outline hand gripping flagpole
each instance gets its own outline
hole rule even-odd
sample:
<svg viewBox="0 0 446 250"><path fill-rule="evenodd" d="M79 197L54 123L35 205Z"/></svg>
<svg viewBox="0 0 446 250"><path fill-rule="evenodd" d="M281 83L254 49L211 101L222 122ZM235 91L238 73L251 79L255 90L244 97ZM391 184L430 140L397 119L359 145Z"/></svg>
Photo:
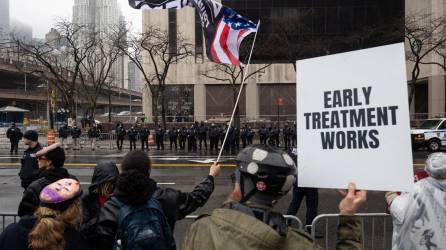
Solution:
<svg viewBox="0 0 446 250"><path fill-rule="evenodd" d="M260 23L260 19L257 24L257 30L255 34L252 46L250 52L247 64L244 68L245 73L243 75L242 82L240 86L240 88L236 101L234 108L232 112L231 118L227 128L225 136L223 141L222 146L219 152L218 157L214 164L217 164L219 161L226 142L229 130L232 124L236 109L238 105L239 101L243 88L246 79L246 75L248 74L249 65L250 65L251 58L255 44L258 31L259 31Z"/></svg>

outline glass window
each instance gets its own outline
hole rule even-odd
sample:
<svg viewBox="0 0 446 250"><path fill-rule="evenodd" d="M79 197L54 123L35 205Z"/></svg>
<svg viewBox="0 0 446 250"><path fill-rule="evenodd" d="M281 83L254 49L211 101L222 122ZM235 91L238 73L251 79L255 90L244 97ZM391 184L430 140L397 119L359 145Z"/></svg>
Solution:
<svg viewBox="0 0 446 250"><path fill-rule="evenodd" d="M176 55L177 53L177 20L176 9L169 9L168 12L168 18L169 26L168 24L169 40L169 53L172 55Z"/></svg>
<svg viewBox="0 0 446 250"><path fill-rule="evenodd" d="M164 91L165 97L165 104L167 119L168 122L176 121L181 122L189 121L193 121L194 113L194 85L167 85ZM161 110L161 106L159 106L159 110Z"/></svg>

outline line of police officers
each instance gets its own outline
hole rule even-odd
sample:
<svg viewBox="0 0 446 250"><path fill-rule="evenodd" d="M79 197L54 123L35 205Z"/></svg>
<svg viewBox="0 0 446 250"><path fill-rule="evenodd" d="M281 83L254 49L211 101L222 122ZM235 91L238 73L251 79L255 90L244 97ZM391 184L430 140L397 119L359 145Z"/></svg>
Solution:
<svg viewBox="0 0 446 250"><path fill-rule="evenodd" d="M184 127L180 128L174 127L167 131L160 125L155 129L154 139L158 150L164 150L164 140L168 137L170 150L174 149L187 150L190 152L195 152L203 149L208 150L208 138L209 140L209 150L218 150L219 146L224 148L226 153L235 154L240 148L240 140L242 144L242 149L248 145L253 144L254 137L256 133L250 126L246 125L240 129L233 126L229 127L228 136L224 145L223 144L224 138L228 128L226 125L217 125L213 123L209 126L202 122L196 122L189 127ZM286 123L282 130L276 126L271 126L267 128L263 125L258 131L261 144L266 144L278 146L283 146L286 150L296 145L296 131L295 126L290 126ZM136 142L139 138L142 150L149 150L148 145L148 139L150 135L150 129L146 127L137 127L133 126L128 130L125 129L122 123L118 123L115 130L117 137L117 150L121 150L126 134L130 143L130 150L136 149ZM282 134L283 144L280 138L280 134Z"/></svg>

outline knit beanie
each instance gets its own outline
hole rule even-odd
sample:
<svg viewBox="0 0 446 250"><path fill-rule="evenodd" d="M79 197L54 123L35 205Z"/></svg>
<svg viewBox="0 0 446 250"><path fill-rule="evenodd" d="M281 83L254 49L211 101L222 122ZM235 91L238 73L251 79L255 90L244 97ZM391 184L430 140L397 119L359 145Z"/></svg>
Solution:
<svg viewBox="0 0 446 250"><path fill-rule="evenodd" d="M430 176L436 179L446 179L446 153L433 153L428 156L428 157L425 164L425 170L429 175Z"/></svg>
<svg viewBox="0 0 446 250"><path fill-rule="evenodd" d="M27 130L29 131L26 131L23 137L26 139L37 142L38 140L38 133L36 131L32 130Z"/></svg>

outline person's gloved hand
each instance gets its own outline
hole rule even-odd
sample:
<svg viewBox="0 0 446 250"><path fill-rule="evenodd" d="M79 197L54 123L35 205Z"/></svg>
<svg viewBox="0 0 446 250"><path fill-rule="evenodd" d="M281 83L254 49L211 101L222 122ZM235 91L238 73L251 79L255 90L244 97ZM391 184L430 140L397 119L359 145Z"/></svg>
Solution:
<svg viewBox="0 0 446 250"><path fill-rule="evenodd" d="M356 186L355 183L351 182L348 186L348 190L347 192L340 190L337 191L343 199L341 201L339 205L340 215L346 215L350 216L355 214L359 208L366 200L367 195L367 191L361 190L360 191L356 190Z"/></svg>

